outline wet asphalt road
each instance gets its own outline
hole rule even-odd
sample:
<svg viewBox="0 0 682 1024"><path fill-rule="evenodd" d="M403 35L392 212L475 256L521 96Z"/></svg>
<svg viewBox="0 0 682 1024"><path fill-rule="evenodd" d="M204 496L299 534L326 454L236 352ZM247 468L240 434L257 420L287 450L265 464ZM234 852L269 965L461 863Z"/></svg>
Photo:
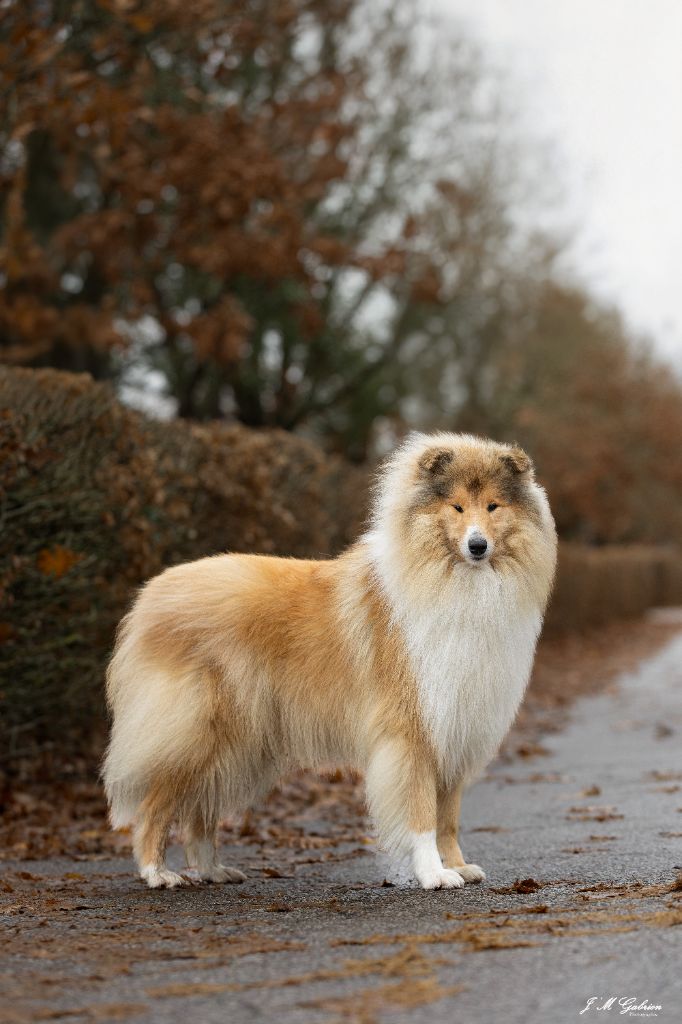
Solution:
<svg viewBox="0 0 682 1024"><path fill-rule="evenodd" d="M239 864L250 873L246 885L147 892L134 877L130 860L79 862L77 872L88 877L80 899L56 901L64 945L41 946L41 913L15 901L0 919L7 940L0 955L0 979L5 992L0 1021L121 1019L154 1022L317 1024L332 1021L387 1024L408 1022L487 1024L561 1024L572 1021L629 1019L616 1008L579 1014L590 997L632 997L661 1007L655 1019L682 1022L682 922L682 893L666 889L682 867L682 633L607 695L578 702L566 730L542 740L548 755L497 765L464 797L462 843L467 858L482 865L489 876L485 884L444 892L421 892L392 873L397 886L381 885L391 869L375 855L349 846L349 859L298 867L293 878L264 878L257 862ZM40 888L75 870L71 861L55 860L29 864ZM505 892L515 880L531 878L530 893ZM27 865L7 864L2 869L8 879ZM171 850L170 863L180 867L179 849ZM224 849L224 861L232 864L234 851Z"/></svg>

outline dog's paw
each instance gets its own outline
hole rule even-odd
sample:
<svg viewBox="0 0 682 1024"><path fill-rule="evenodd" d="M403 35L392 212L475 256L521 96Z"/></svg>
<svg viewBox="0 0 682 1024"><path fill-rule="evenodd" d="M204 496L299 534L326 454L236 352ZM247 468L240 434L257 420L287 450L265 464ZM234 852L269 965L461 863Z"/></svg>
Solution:
<svg viewBox="0 0 682 1024"><path fill-rule="evenodd" d="M184 878L192 883L210 882L213 883L240 883L246 880L246 875L241 871L237 869L228 867L219 863L215 863L199 868L195 866L191 866L186 869L184 873Z"/></svg>
<svg viewBox="0 0 682 1024"><path fill-rule="evenodd" d="M189 884L189 880L167 868L159 868L152 865L148 865L141 870L141 876L147 883L150 888L175 888L175 887Z"/></svg>
<svg viewBox="0 0 682 1024"><path fill-rule="evenodd" d="M464 886L464 879L458 870L441 868L433 870L420 872L417 876L417 880L422 888L429 890L443 888L456 888Z"/></svg>
<svg viewBox="0 0 682 1024"><path fill-rule="evenodd" d="M202 873L200 878L215 883L229 883L236 884L246 881L246 875L240 870L220 864L216 864Z"/></svg>
<svg viewBox="0 0 682 1024"><path fill-rule="evenodd" d="M485 880L486 876L481 867L475 864L465 864L457 867L457 871L467 883L477 883Z"/></svg>

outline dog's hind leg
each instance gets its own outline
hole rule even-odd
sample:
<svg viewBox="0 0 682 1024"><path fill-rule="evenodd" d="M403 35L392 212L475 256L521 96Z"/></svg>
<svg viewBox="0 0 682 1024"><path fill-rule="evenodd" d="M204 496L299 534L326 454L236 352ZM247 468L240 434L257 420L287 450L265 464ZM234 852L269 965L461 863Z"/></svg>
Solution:
<svg viewBox="0 0 682 1024"><path fill-rule="evenodd" d="M170 826L176 814L176 798L173 792L161 784L156 784L151 787L140 808L139 819L134 832L134 852L140 871L141 876L151 888L172 887L188 883L181 875L168 869L165 863L165 854Z"/></svg>
<svg viewBox="0 0 682 1024"><path fill-rule="evenodd" d="M459 845L458 836L462 791L462 785L454 787L439 787L438 794L438 813L437 844L443 863L446 868L456 869L466 882L479 882L485 879L485 873L478 865L466 863Z"/></svg>
<svg viewBox="0 0 682 1024"><path fill-rule="evenodd" d="M222 865L218 859L216 835L217 831L217 816L213 813L205 814L200 805L196 804L187 814L185 825L185 837L184 846L188 867L195 869L201 879L217 883L227 882L236 883L244 881L247 877L240 870Z"/></svg>

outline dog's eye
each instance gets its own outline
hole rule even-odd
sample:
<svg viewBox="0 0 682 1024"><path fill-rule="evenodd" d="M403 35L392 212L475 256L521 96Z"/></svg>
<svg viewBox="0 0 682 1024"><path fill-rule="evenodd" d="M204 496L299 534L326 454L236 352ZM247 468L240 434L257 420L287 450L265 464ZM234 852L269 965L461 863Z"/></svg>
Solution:
<svg viewBox="0 0 682 1024"><path fill-rule="evenodd" d="M454 504L453 507L458 513L463 513L463 508L459 505L458 504Z"/></svg>
<svg viewBox="0 0 682 1024"><path fill-rule="evenodd" d="M487 509L488 512L492 512L496 510L499 507L497 503L493 502L492 502L488 504Z"/></svg>

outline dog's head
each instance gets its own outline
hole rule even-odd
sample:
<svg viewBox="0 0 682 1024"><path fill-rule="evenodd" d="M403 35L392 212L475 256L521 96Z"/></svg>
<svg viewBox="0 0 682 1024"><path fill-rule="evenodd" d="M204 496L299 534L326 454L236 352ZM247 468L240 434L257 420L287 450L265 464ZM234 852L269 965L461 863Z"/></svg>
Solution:
<svg viewBox="0 0 682 1024"><path fill-rule="evenodd" d="M544 493L536 483L531 458L517 445L503 444L471 436L442 433L431 436L413 434L388 462L380 483L376 513L398 541L407 545L419 556L446 560L476 569L486 565L495 566L507 556L517 557L532 544L532 535L554 529Z"/></svg>

